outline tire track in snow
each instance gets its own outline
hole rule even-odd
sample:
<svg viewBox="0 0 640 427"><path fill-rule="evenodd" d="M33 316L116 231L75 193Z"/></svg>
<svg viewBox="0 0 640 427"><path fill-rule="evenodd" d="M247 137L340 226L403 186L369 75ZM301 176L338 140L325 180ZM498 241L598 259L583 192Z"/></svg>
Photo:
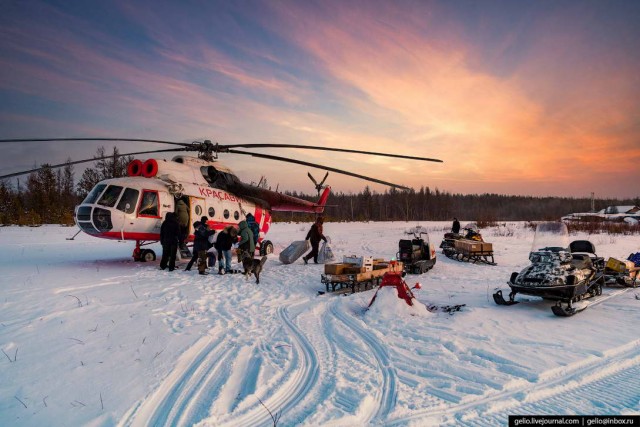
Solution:
<svg viewBox="0 0 640 427"><path fill-rule="evenodd" d="M293 345L292 350L293 359L285 382L272 387L272 391L264 393L270 397L263 399L264 404L274 412L280 412L284 416L304 400L318 382L319 374L319 359L314 348L304 334L295 324L289 316L287 307L278 307L277 314L284 326L289 330ZM232 414L231 419L218 425L232 425L237 426L241 425L252 426L268 424L272 423L271 417L265 409L256 399L256 403L241 414Z"/></svg>
<svg viewBox="0 0 640 427"><path fill-rule="evenodd" d="M422 421L450 423L457 425L497 425L504 422L507 414L522 413L535 413L566 412L566 408L579 408L580 403L591 397L601 403L603 394L585 393L586 387L606 392L611 390L611 384L623 378L627 379L616 384L626 384L619 392L627 397L631 395L637 405L640 400L636 390L640 389L640 339L607 352L596 359L592 356L565 367L556 368L541 374L539 381L515 386L501 392L471 400L442 410L426 409L414 413L409 416L390 420L388 425L404 425L411 422ZM610 410L626 408L608 402ZM610 396L615 401L617 396Z"/></svg>
<svg viewBox="0 0 640 427"><path fill-rule="evenodd" d="M212 341L210 337L204 337L179 359L175 369L156 391L129 411L117 425L122 426L173 425L189 425L205 417L208 413L208 405L205 409L203 403L208 397L210 403L212 394L221 387L226 376L221 374L229 365L233 356L231 347L226 345L226 340L222 338Z"/></svg>
<svg viewBox="0 0 640 427"><path fill-rule="evenodd" d="M380 370L382 378L382 384L379 392L376 397L377 403L376 413L372 413L365 423L369 423L372 419L376 419L380 421L386 420L391 411L394 409L397 399L398 388L397 383L398 381L395 369L391 364L391 360L384 345L380 341L373 333L362 327L358 321L351 316L338 310L336 302L330 306L330 311L336 318L342 322L364 342L370 349Z"/></svg>

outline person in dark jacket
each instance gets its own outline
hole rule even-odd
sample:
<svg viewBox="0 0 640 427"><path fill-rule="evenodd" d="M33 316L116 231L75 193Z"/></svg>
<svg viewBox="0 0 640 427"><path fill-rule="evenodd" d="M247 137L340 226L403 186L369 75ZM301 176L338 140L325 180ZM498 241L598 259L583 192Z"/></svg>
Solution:
<svg viewBox="0 0 640 427"><path fill-rule="evenodd" d="M454 217L451 231L454 233L458 234L460 230L460 224L457 218L455 217Z"/></svg>
<svg viewBox="0 0 640 427"><path fill-rule="evenodd" d="M327 241L326 237L323 234L323 217L319 216L316 221L312 226L307 235L305 239L310 241L312 249L308 254L303 257L304 264L307 264L309 259L314 258L314 263L318 264L318 256L319 244L321 240Z"/></svg>
<svg viewBox="0 0 640 427"><path fill-rule="evenodd" d="M246 216L247 225L252 232L254 240L254 246L257 246L259 239L260 227L258 223L257 223L253 214L249 213Z"/></svg>
<svg viewBox="0 0 640 427"><path fill-rule="evenodd" d="M194 223L194 236L193 255L185 270L189 271L197 258L198 262L198 268L199 274L204 275L207 267L207 251L209 247L209 236L215 235L215 230L209 230L207 223L207 217L203 216L199 222Z"/></svg>
<svg viewBox="0 0 640 427"><path fill-rule="evenodd" d="M240 240L238 244L239 249L243 252L247 252L253 259L255 250L255 244L253 236L253 232L248 227L247 221L241 221L239 224L239 230Z"/></svg>
<svg viewBox="0 0 640 427"><path fill-rule="evenodd" d="M163 271L168 265L169 271L173 271L175 268L176 255L179 243L180 243L180 227L175 212L167 212L165 219L161 225L160 236L160 240L163 250L160 267Z"/></svg>
<svg viewBox="0 0 640 427"><path fill-rule="evenodd" d="M231 273L231 266L232 254L231 249L234 243L237 242L237 237L238 233L236 228L232 226L227 226L224 230L219 233L216 240L215 245L218 255L219 274Z"/></svg>
<svg viewBox="0 0 640 427"><path fill-rule="evenodd" d="M176 212L181 234L180 239L180 249L186 249L186 244L185 242L188 235L189 213L187 205L183 199L179 199L176 204Z"/></svg>

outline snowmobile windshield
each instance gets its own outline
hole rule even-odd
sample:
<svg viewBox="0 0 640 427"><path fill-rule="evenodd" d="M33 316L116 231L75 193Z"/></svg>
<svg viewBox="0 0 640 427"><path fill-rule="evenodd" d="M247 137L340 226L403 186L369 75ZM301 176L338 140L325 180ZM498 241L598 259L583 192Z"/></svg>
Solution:
<svg viewBox="0 0 640 427"><path fill-rule="evenodd" d="M471 222L471 223L466 224L463 228L468 230L472 230L473 231L478 232L479 229L476 223Z"/></svg>
<svg viewBox="0 0 640 427"><path fill-rule="evenodd" d="M533 243L531 248L531 252L546 251L558 252L563 251L569 252L569 237L567 227L564 223L556 222L545 222L537 225Z"/></svg>

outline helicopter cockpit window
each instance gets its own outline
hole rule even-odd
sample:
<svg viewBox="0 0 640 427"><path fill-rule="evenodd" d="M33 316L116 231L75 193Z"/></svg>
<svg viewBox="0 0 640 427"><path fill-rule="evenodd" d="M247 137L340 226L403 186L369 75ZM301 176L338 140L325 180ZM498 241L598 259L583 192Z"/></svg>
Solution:
<svg viewBox="0 0 640 427"><path fill-rule="evenodd" d="M107 186L104 184L98 184L100 185L95 186L83 201L83 204L89 204L94 203L105 188Z"/></svg>
<svg viewBox="0 0 640 427"><path fill-rule="evenodd" d="M223 213L224 218L227 219L229 218L230 214L229 210L225 209Z"/></svg>
<svg viewBox="0 0 640 427"><path fill-rule="evenodd" d="M143 191L142 199L138 213L139 216L144 216L159 217L158 202L158 193L155 191Z"/></svg>
<svg viewBox="0 0 640 427"><path fill-rule="evenodd" d="M108 207L113 207L118 199L123 188L122 186L110 185L99 200L98 200L97 204Z"/></svg>
<svg viewBox="0 0 640 427"><path fill-rule="evenodd" d="M117 209L128 214L133 213L137 204L138 194L139 196L139 191L134 189L126 188L117 206Z"/></svg>
<svg viewBox="0 0 640 427"><path fill-rule="evenodd" d="M234 214L234 218L235 220L239 220L240 216L238 211L235 211Z"/></svg>
<svg viewBox="0 0 640 427"><path fill-rule="evenodd" d="M215 183L219 176L219 174L215 167L211 166L202 166L200 169L203 176L207 182L211 185Z"/></svg>

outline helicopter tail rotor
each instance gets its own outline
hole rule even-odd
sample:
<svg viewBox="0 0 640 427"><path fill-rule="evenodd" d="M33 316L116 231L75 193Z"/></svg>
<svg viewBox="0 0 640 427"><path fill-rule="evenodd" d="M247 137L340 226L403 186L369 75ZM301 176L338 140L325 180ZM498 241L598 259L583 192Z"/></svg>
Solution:
<svg viewBox="0 0 640 427"><path fill-rule="evenodd" d="M327 178L329 174L328 170L323 179L318 183L314 177L312 176L310 172L308 172L308 176L313 183L317 192L319 197L322 189L328 187L323 185Z"/></svg>

